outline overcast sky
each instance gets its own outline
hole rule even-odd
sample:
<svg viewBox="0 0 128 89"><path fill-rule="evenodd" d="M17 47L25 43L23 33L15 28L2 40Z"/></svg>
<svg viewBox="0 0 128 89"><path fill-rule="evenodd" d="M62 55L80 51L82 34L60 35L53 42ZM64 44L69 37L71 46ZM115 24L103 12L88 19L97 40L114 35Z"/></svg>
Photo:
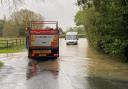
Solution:
<svg viewBox="0 0 128 89"><path fill-rule="evenodd" d="M26 8L41 14L44 16L45 20L58 20L60 26L65 30L66 28L75 26L74 20L74 16L78 9L76 5L75 6L76 0L44 0L44 2L41 1L43 0L25 0L25 4L23 4L19 6L18 5L18 9L22 9ZM0 6L0 18L3 18L4 15L7 15L8 17L9 13L11 13L11 10L8 10L8 9L7 5L3 5L5 6Z"/></svg>

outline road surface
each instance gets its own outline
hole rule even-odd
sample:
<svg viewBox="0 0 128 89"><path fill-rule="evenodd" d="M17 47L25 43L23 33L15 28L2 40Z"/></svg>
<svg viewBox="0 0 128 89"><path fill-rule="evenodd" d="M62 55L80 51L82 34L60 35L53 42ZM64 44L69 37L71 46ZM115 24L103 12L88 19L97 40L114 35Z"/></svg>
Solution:
<svg viewBox="0 0 128 89"><path fill-rule="evenodd" d="M7 54L1 54L0 56L0 60L4 62L5 66L0 70L0 89L128 89L128 76L127 78L128 72L128 66L122 67L123 71L118 69L119 70L112 73L110 77L108 76L104 76L100 75L105 68L109 73L109 67L113 64L111 64L106 68L102 65L104 68L100 67L100 72L98 72L96 76L95 73L94 73L98 66L100 61L96 62L96 60L94 60L88 57L88 43L86 39L80 39L78 45L68 45L67 47L64 39L60 39L60 57L56 60L49 60L41 62L37 62L35 61L32 63L37 63L35 64L37 65L33 66L29 62L27 56L27 51L23 52ZM118 75L118 73L116 72L121 72L122 74ZM118 76L122 76L123 75L123 77L118 78ZM114 76L117 75L117 77ZM103 61L102 62L104 65ZM106 70L105 73L106 75Z"/></svg>

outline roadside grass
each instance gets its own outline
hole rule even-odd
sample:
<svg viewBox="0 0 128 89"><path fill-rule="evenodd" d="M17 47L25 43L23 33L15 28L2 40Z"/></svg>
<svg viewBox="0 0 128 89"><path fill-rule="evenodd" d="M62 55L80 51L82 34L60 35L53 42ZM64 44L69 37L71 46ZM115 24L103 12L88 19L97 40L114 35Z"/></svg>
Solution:
<svg viewBox="0 0 128 89"><path fill-rule="evenodd" d="M7 38L3 37L0 37L0 40L8 40L17 39L18 38L13 38L12 36L12 38L6 37ZM25 37L18 37L19 40L20 39L25 39Z"/></svg>
<svg viewBox="0 0 128 89"><path fill-rule="evenodd" d="M24 39L26 38L0 38L0 40L9 40L8 42L8 46L7 47L7 42L5 41L1 41L0 46L0 53L13 53L23 51L24 48L25 50L25 43L20 43L21 41L17 39ZM14 42L10 40L15 40L16 39L18 40L16 41L17 43L12 43ZM10 42L11 42L11 43L10 44Z"/></svg>
<svg viewBox="0 0 128 89"><path fill-rule="evenodd" d="M25 48L25 44L14 46L15 45L10 45L9 43L8 47L9 45L8 49L6 43L2 43L1 45L0 43L0 53L14 53L23 51ZM17 39L17 38L0 38L0 40L8 40ZM3 65L4 67L4 64L1 60L0 62L0 69ZM24 38L18 38L20 39L26 39Z"/></svg>
<svg viewBox="0 0 128 89"><path fill-rule="evenodd" d="M0 53L13 53L23 51L24 48L25 50L25 45L20 45L22 46L17 46L9 48L1 49L0 48Z"/></svg>

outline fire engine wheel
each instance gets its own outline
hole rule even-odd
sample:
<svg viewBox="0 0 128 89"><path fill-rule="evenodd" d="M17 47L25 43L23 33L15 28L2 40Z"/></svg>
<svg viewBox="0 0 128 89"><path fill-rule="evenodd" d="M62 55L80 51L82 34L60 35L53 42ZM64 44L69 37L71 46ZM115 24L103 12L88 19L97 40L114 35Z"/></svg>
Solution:
<svg viewBox="0 0 128 89"><path fill-rule="evenodd" d="M31 50L29 48L28 53L28 58L31 58Z"/></svg>

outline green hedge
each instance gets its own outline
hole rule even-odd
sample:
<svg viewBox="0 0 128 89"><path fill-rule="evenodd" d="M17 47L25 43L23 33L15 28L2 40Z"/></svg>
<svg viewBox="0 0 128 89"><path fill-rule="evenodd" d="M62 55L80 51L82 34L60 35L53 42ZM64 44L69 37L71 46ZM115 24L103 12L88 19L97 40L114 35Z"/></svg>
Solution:
<svg viewBox="0 0 128 89"><path fill-rule="evenodd" d="M126 58L128 62L128 5L125 0L92 0L93 2L94 3L89 3L90 0L86 0L83 2L82 2L83 0L79 0L78 4L82 6L84 8L80 10L79 10L76 15L75 17L75 21L77 25L84 25L86 31L87 37L91 46L92 46L96 49L110 55L119 56L119 55ZM87 6L88 5L90 6Z"/></svg>

